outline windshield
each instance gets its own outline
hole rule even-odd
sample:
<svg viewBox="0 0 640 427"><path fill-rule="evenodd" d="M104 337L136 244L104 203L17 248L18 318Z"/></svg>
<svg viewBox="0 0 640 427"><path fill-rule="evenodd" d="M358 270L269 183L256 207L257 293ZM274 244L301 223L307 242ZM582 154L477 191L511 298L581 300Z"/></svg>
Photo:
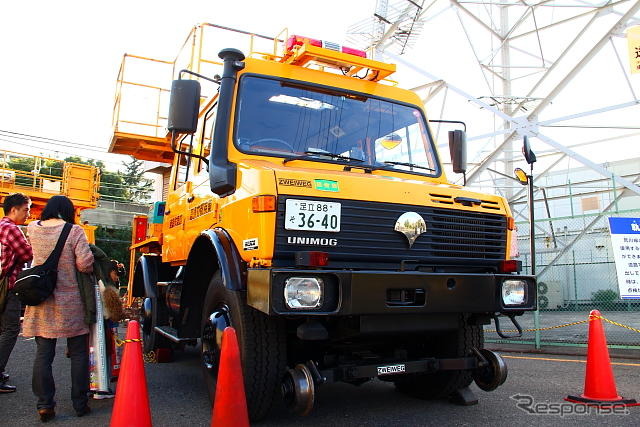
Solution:
<svg viewBox="0 0 640 427"><path fill-rule="evenodd" d="M309 87L276 80L244 75L240 84L235 139L238 148L243 152L284 157L304 156L310 160L320 159L362 166L412 172L432 176L439 175L439 167L423 116L417 108L380 99L331 91L326 89Z"/></svg>

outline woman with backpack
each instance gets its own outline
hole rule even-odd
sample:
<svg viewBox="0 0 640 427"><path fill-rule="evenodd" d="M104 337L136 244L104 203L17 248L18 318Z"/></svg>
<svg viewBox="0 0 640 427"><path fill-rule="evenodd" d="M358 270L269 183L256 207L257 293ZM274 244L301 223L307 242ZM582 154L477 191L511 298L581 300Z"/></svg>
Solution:
<svg viewBox="0 0 640 427"><path fill-rule="evenodd" d="M91 272L94 259L82 227L75 225L75 209L70 199L61 195L52 197L44 208L40 220L31 222L28 227L28 234L33 250L33 265L41 265L53 251L66 223L72 224L59 259L56 287L51 295L39 305L26 307L23 325L23 336L34 337L37 347L33 368L32 389L38 399L37 408L40 420L45 422L55 417L55 385L52 370L52 364L55 354L56 342L58 338L66 338L70 356L72 384L71 395L73 406L77 416L83 416L91 411L88 405L89 377L89 326L85 321L85 307L78 284L76 270L87 273Z"/></svg>

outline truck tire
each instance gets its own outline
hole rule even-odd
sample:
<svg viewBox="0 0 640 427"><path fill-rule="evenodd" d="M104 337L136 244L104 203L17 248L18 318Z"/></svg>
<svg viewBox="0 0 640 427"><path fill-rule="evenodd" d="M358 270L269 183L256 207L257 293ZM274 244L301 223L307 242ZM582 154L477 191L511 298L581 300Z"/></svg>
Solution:
<svg viewBox="0 0 640 427"><path fill-rule="evenodd" d="M443 371L427 374L412 374L403 376L394 381L397 391L422 399L446 398L459 389L469 386L473 382L472 371L468 370L460 371ZM483 348L484 342L483 330L481 326L467 324L465 316L461 316L458 330L442 337L438 341L438 348L436 352L436 357L462 357L469 356L473 347L479 349Z"/></svg>
<svg viewBox="0 0 640 427"><path fill-rule="evenodd" d="M241 358L247 404L250 421L256 421L262 419L268 414L274 402L274 398L280 395L280 386L286 370L286 346L284 325L278 319L272 318L254 309L246 304L246 294L241 291L234 291L224 288L219 271L212 279L205 298L201 324L202 338L202 366L209 396L214 403L220 350L216 337L211 334L210 316L216 312L224 312L228 322L236 331ZM205 330L209 327L209 333Z"/></svg>
<svg viewBox="0 0 640 427"><path fill-rule="evenodd" d="M163 302L159 301L157 297L146 297L142 310L143 320L142 324L143 344L143 349L145 353L151 352L161 348L172 348L172 342L154 330L156 326L166 326L169 322L169 316L168 311ZM148 304L151 307L144 307Z"/></svg>

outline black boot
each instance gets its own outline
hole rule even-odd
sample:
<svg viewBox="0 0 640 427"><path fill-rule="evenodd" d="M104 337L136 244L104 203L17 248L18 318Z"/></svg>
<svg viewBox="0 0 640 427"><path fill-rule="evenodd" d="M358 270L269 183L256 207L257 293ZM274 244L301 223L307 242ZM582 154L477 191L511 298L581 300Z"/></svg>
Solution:
<svg viewBox="0 0 640 427"><path fill-rule="evenodd" d="M9 385L5 383L0 383L0 394L5 393L11 393L16 391L16 386Z"/></svg>

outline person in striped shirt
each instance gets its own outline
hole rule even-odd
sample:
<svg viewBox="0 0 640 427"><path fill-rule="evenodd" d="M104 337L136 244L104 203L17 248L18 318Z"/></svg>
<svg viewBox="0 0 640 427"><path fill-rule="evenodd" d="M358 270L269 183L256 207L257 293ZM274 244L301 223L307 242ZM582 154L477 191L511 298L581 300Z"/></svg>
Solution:
<svg viewBox="0 0 640 427"><path fill-rule="evenodd" d="M9 376L5 371L6 364L17 340L20 330L20 319L21 303L11 290L14 287L17 275L21 271L25 264L31 261L33 256L31 246L18 226L24 224L30 213L30 199L22 193L14 193L5 197L3 208L5 215L0 221L0 277L7 281L7 292L4 307L0 307L0 394L15 392L17 387L7 384Z"/></svg>

